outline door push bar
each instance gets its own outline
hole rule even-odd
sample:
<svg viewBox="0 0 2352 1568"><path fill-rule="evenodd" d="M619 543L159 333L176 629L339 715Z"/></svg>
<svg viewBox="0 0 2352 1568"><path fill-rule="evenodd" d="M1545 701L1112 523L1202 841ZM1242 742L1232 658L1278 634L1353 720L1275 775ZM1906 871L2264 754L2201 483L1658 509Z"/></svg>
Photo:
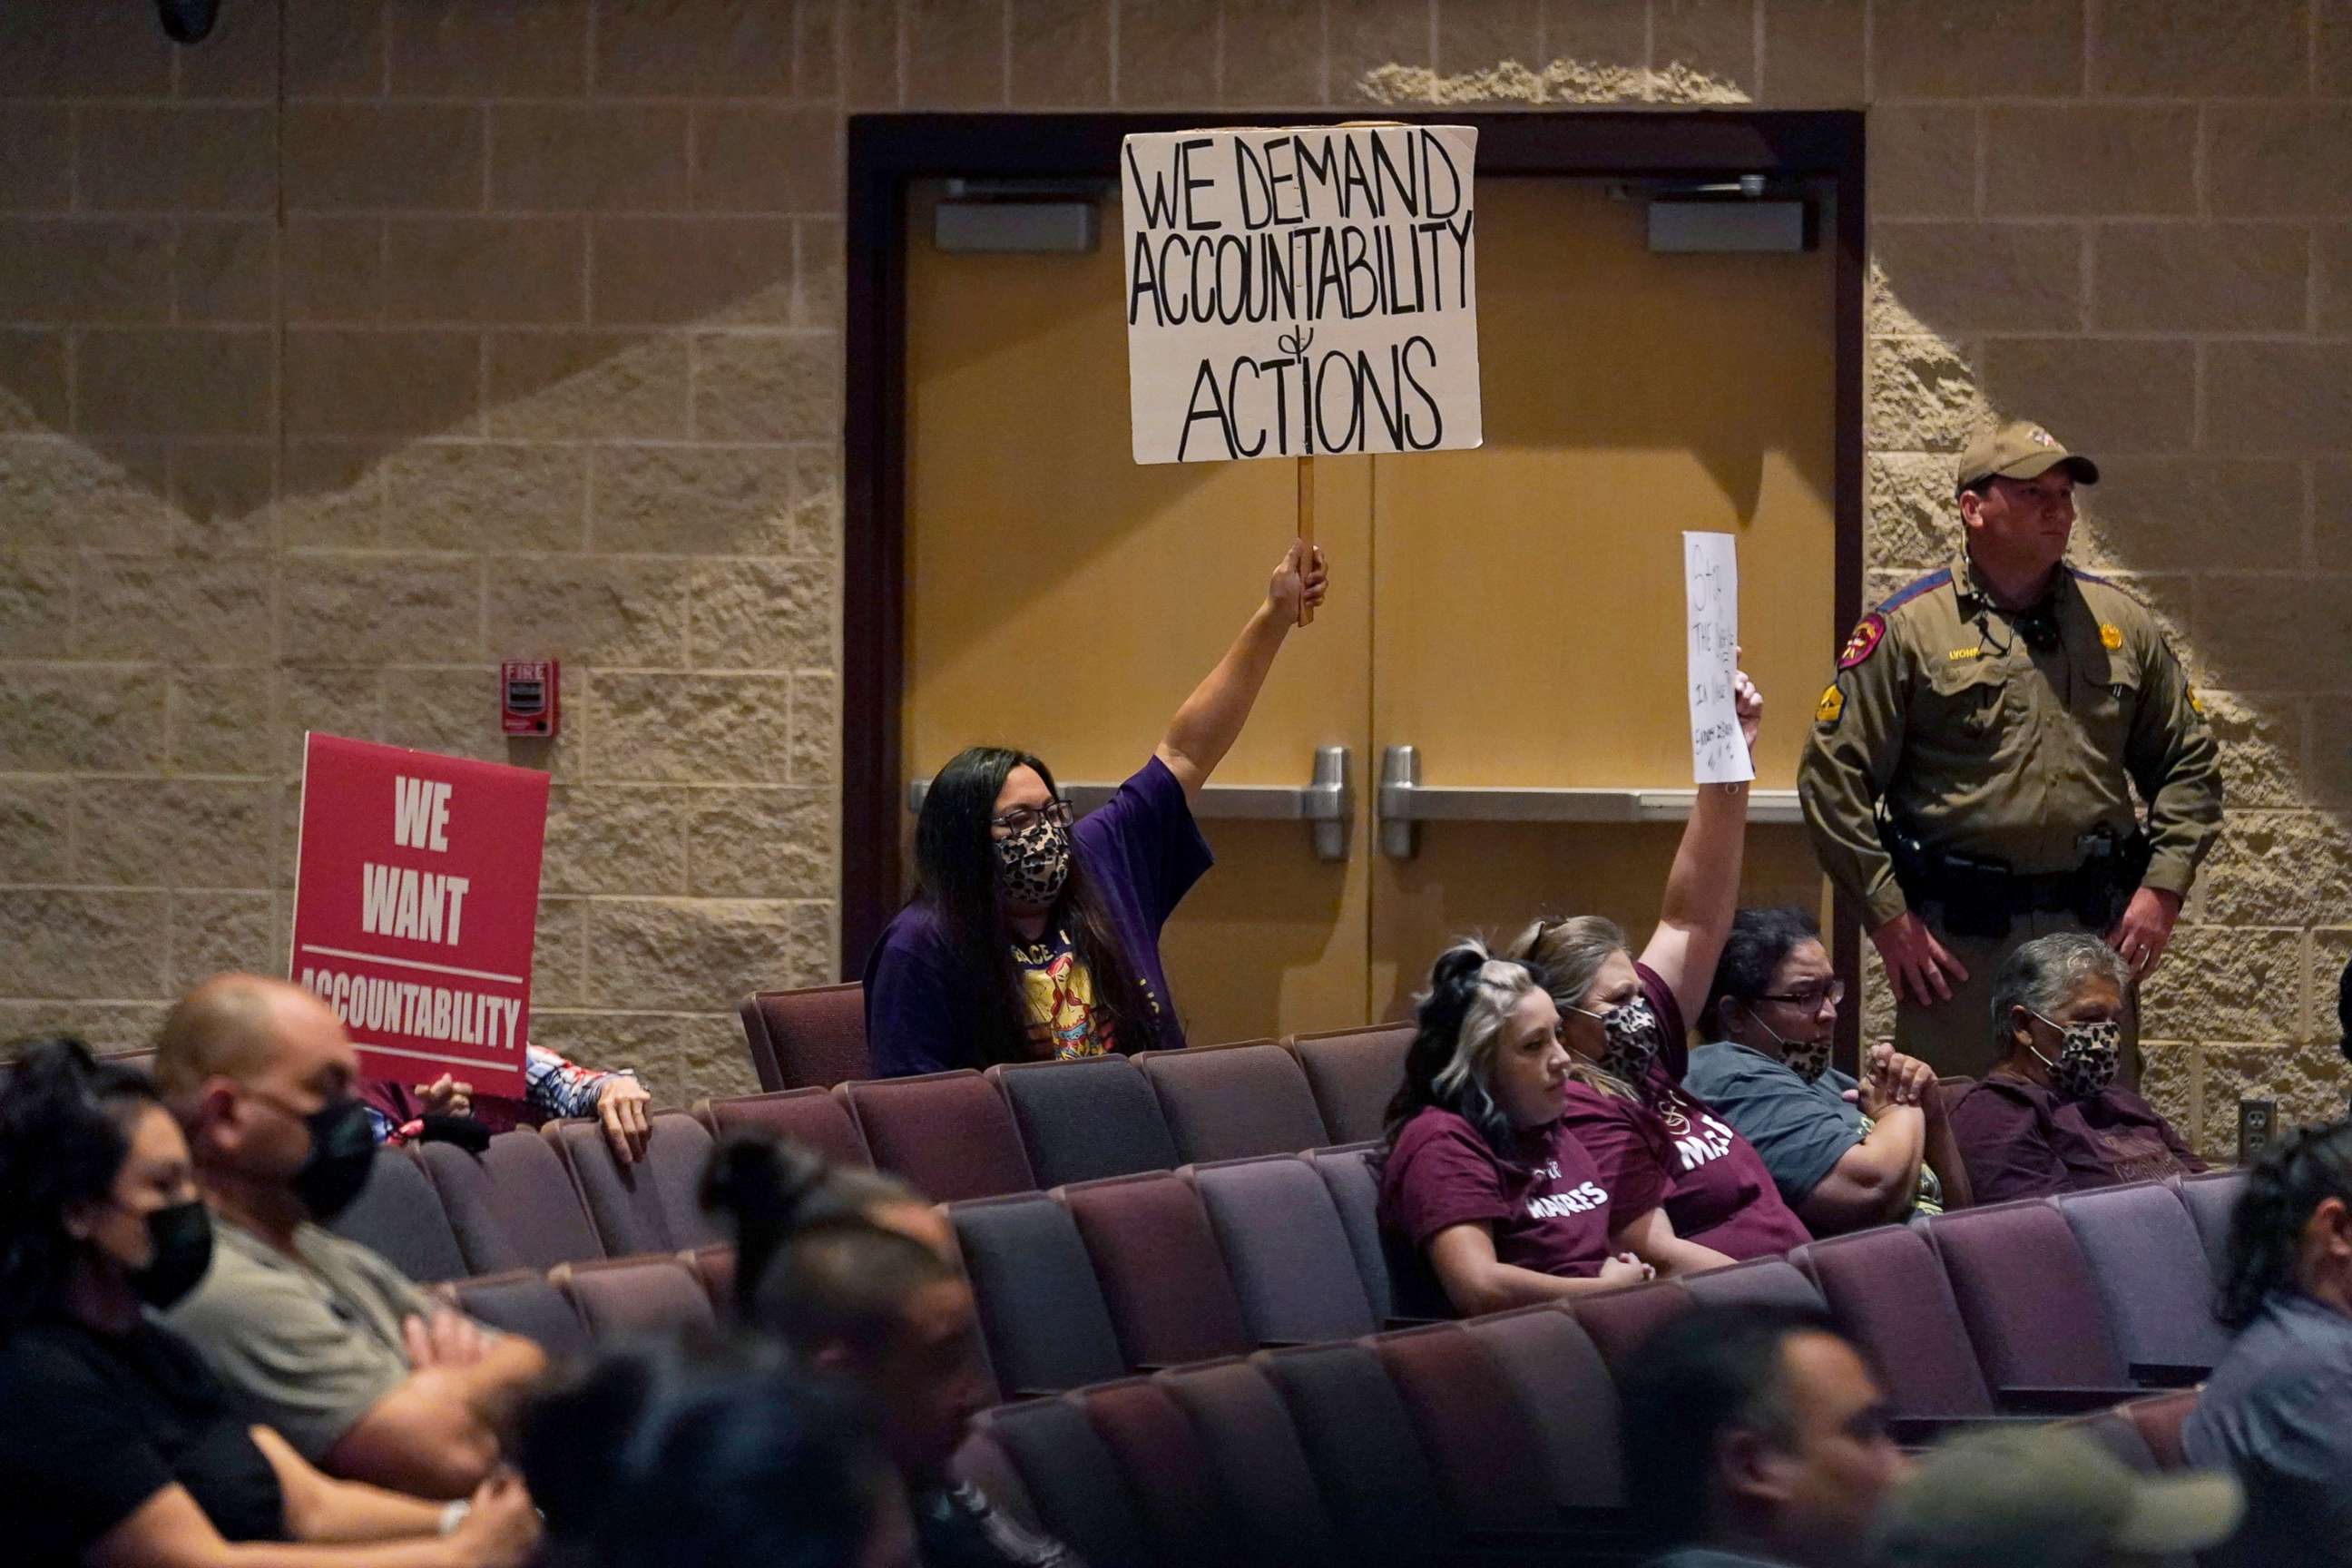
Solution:
<svg viewBox="0 0 2352 1568"><path fill-rule="evenodd" d="M1345 862L1354 803L1349 747L1322 745L1315 750L1310 783L1299 786L1209 784L1192 803L1192 814L1201 819L1296 821L1308 825L1313 852L1318 862ZM1059 789L1077 815L1084 816L1108 803L1119 786L1115 783L1063 782ZM908 787L908 809L919 813L929 790L930 779L911 780Z"/></svg>
<svg viewBox="0 0 2352 1568"><path fill-rule="evenodd" d="M1619 788L1430 786L1420 784L1420 757L1414 745L1394 744L1385 747L1375 804L1381 851L1394 859L1410 859L1417 853L1418 826L1421 822L1643 823L1685 821L1689 817L1697 795L1695 788ZM1794 825L1802 821L1797 792L1791 790L1752 791L1748 805L1749 822Z"/></svg>

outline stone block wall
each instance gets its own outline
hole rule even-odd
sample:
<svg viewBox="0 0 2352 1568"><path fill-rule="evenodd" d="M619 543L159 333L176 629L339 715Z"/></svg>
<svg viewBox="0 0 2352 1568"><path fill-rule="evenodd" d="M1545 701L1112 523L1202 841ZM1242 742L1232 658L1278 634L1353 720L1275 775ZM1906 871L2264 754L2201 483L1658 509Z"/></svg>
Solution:
<svg viewBox="0 0 2352 1568"><path fill-rule="evenodd" d="M1866 431L1872 582L1889 586L1948 551L1949 455L1990 409L2034 415L2106 463L2084 553L2132 583L2172 624L2229 743L2232 823L2149 1002L2150 1092L2225 1152L2240 1094L2276 1094L2293 1117L2341 1110L2348 1075L2334 1049L2333 992L2352 928L2352 5L2344 0L227 0L214 40L175 51L140 6L22 0L0 9L0 1033L59 1023L129 1044L180 985L222 965L282 963L299 734L309 727L549 766L555 781L535 1032L551 1045L643 1066L666 1099L745 1084L731 999L751 986L830 977L836 812L843 116L865 110L1762 104L1868 108L1873 273ZM550 653L567 661L563 738L511 751L493 731L494 660Z"/></svg>

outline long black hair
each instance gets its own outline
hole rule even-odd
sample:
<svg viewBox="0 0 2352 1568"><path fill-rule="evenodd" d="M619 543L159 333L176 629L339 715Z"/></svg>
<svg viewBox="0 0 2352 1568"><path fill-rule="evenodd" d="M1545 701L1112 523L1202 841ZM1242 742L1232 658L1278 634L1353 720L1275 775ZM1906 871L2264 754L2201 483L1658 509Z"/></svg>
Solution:
<svg viewBox="0 0 2352 1568"><path fill-rule="evenodd" d="M1029 1036L1027 1010L1013 954L1015 935L999 900L997 860L990 825L1006 779L1016 767L1029 766L1056 795L1053 774L1037 756L1006 747L971 747L958 754L933 778L914 830L919 898L931 908L956 963L950 984L968 1027L966 1066L1033 1059L1038 1054ZM1066 883L1049 921L1067 932L1076 962L1087 967L1096 1005L1123 1053L1157 1045L1160 1023L1118 937L1110 914L1081 857L1073 855Z"/></svg>
<svg viewBox="0 0 2352 1568"><path fill-rule="evenodd" d="M1820 940L1819 923L1810 912L1795 905L1738 909L1731 923L1699 1020L1700 1030L1710 1042L1727 1037L1722 1008L1727 1000L1747 1001L1764 994L1780 963L1803 942Z"/></svg>
<svg viewBox="0 0 2352 1568"><path fill-rule="evenodd" d="M885 1173L834 1163L808 1146L762 1131L732 1132L715 1145L698 1190L700 1206L730 1234L736 1245L734 1291L740 1321L754 1322L760 1286L776 1256L797 1236L814 1227L864 1221L874 1208L895 1205L920 1205L926 1202L910 1185Z"/></svg>
<svg viewBox="0 0 2352 1568"><path fill-rule="evenodd" d="M876 1521L886 1463L875 1436L845 1388L788 1368L777 1355L753 1344L689 1346L652 1340L608 1349L572 1380L535 1398L524 1410L515 1445L518 1464L547 1522L552 1560L586 1568L626 1568L658 1563L667 1568L853 1568Z"/></svg>
<svg viewBox="0 0 2352 1568"><path fill-rule="evenodd" d="M81 1040L56 1035L35 1040L23 1053L0 1097L0 1336L53 1308L78 1246L65 1229L65 1212L75 1205L109 1199L129 1150L131 1121L141 1108L160 1103L150 1079L132 1068L98 1061Z"/></svg>
<svg viewBox="0 0 2352 1568"><path fill-rule="evenodd" d="M2224 1275L2215 1316L2227 1327L2242 1330L2260 1315L2267 1300L2275 1292L2296 1285L2298 1253L2305 1229L2315 1207L2331 1196L2352 1205L2352 1121L2297 1129L2265 1150L2252 1170L2232 1215Z"/></svg>

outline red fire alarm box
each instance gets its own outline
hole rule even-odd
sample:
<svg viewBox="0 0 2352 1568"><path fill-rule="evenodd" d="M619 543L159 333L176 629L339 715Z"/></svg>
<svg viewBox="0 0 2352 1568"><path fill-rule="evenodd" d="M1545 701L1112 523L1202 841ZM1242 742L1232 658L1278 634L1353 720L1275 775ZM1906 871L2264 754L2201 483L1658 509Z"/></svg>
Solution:
<svg viewBox="0 0 2352 1568"><path fill-rule="evenodd" d="M503 661L500 673L501 731L508 736L547 737L556 733L559 719L559 665L557 661Z"/></svg>

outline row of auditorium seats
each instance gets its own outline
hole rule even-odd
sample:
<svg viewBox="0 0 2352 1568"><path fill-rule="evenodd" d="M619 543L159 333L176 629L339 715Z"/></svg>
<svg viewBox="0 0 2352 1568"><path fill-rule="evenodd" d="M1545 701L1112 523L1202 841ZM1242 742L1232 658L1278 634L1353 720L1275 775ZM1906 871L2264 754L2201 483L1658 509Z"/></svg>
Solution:
<svg viewBox="0 0 2352 1568"><path fill-rule="evenodd" d="M844 1163L890 1171L940 1202L1035 1192L1047 1187L1255 1155L1286 1154L1371 1137L1398 1076L1410 1031L1386 1028L1278 1046L1269 1042L945 1073L707 1100L688 1112L656 1112L643 1163L618 1164L594 1122L572 1121L494 1137L479 1156L443 1142L393 1155L338 1229L383 1252L415 1278L433 1279L693 1247L719 1239L695 1196L713 1135L756 1128L794 1138Z"/></svg>
<svg viewBox="0 0 2352 1568"><path fill-rule="evenodd" d="M2203 1375L2223 1346L2206 1308L2239 1178L2229 1173L1992 1207L1818 1243L1781 1258L1472 1321L1382 1328L1379 1309L1313 1239L1300 1195L1351 1157L1261 1160L948 1206L982 1310L985 1349L1004 1403L984 1417L963 1459L966 1473L1098 1564L1617 1560L1627 1551L1616 1450L1617 1377L1650 1332L1698 1302L1775 1301L1823 1307L1884 1372L1905 1438L1969 1420L2114 1410L2089 1422L2134 1463L2174 1462L2185 1398L2148 1391ZM733 1278L730 1249L709 1246L682 1253L473 1278L446 1288L471 1313L572 1355L614 1333L724 1322Z"/></svg>

